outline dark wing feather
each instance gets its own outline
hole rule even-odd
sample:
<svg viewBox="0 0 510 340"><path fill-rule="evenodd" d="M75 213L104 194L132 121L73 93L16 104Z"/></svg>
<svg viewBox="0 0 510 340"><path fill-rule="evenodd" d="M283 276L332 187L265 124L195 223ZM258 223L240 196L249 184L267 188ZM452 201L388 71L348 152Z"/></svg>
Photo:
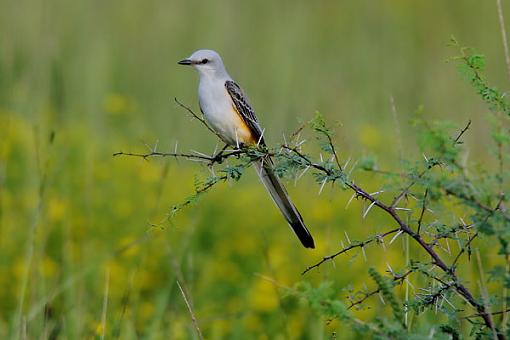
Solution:
<svg viewBox="0 0 510 340"><path fill-rule="evenodd" d="M261 146L265 144L262 133L263 133L256 116L255 113L239 85L237 85L233 80L229 80L225 82L225 87L233 102L236 110L249 128Z"/></svg>
<svg viewBox="0 0 510 340"><path fill-rule="evenodd" d="M312 237L305 225L300 213L291 201L284 187L274 172L272 166L272 161L270 157L265 157L264 160L260 159L254 162L258 174L263 184L291 227L294 231L304 246L308 248L314 248L314 242ZM240 116L251 131L253 135L261 145L265 145L263 134L254 112L242 90L234 81L226 81L225 86L228 93L233 101L234 107Z"/></svg>

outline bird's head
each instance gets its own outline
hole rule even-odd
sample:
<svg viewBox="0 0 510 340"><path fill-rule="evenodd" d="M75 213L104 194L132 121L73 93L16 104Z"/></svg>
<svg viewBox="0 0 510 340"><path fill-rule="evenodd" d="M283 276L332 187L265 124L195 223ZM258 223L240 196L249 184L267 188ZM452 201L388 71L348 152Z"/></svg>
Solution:
<svg viewBox="0 0 510 340"><path fill-rule="evenodd" d="M221 75L226 73L222 60L219 54L212 50L204 50L196 50L191 56L178 62L178 64L183 65L188 65L194 67L198 71L200 75Z"/></svg>

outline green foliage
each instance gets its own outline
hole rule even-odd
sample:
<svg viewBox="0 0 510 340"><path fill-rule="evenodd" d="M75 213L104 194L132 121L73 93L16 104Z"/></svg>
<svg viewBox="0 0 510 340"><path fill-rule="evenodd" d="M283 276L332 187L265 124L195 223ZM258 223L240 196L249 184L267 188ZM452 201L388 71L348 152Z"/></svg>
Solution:
<svg viewBox="0 0 510 340"><path fill-rule="evenodd" d="M233 179L234 181L238 181L241 177L243 173L244 167L242 166L236 165L238 166L228 166L230 165L223 167L222 171L226 176L229 179Z"/></svg>
<svg viewBox="0 0 510 340"><path fill-rule="evenodd" d="M316 111L315 114L314 118L310 121L310 127L315 131L319 133L319 136L326 137L326 138L332 135L333 131L326 125L326 122L324 117L320 112Z"/></svg>
<svg viewBox="0 0 510 340"><path fill-rule="evenodd" d="M392 310L394 318L403 326L405 327L404 320L404 316L402 304L398 301L393 292L393 284L388 279L383 277L373 268L369 268L368 272L377 285L378 288L384 298L389 304Z"/></svg>
<svg viewBox="0 0 510 340"><path fill-rule="evenodd" d="M295 288L299 295L303 297L314 311L319 315L329 319L338 318L345 321L350 319L351 317L344 304L340 301L334 298L336 292L332 286L333 282L323 282L316 288L312 287L310 283L306 282L302 282L297 284Z"/></svg>
<svg viewBox="0 0 510 340"><path fill-rule="evenodd" d="M472 49L461 46L456 39L452 37L451 40L451 44L458 49L460 55L453 57L452 60L457 61L457 68L461 76L468 80L483 100L487 103L490 110L494 112L502 112L510 116L510 105L504 93L499 90L495 87L490 86L482 73L485 69L486 63L484 55L473 53Z"/></svg>
<svg viewBox="0 0 510 340"><path fill-rule="evenodd" d="M441 332L450 335L452 340L456 340L460 339L460 335L456 328L453 327L449 325L441 325L440 328Z"/></svg>
<svg viewBox="0 0 510 340"><path fill-rule="evenodd" d="M358 165L359 168L366 171L372 171L377 170L377 161L376 157L372 155L368 155L368 156L363 157L359 160Z"/></svg>
<svg viewBox="0 0 510 340"><path fill-rule="evenodd" d="M507 201L510 178L505 151L509 146L510 132L503 127L506 122L506 116L497 116L500 112L508 115L509 111L506 99L502 93L487 83L484 76L485 58L478 54L469 54L468 49L460 48L462 55L455 58L459 63L459 70L471 83L496 117L492 136L495 159L499 164L496 168L482 167L475 170L461 161L464 134L470 129L471 121L461 130L451 122L441 121L430 122L422 118L414 120L418 133L418 143L424 155L424 161L404 162L408 166L396 176L388 176L384 188L395 191L396 197L392 205L383 209L391 210L404 197L416 198L416 204L403 203L412 208L406 218L415 228L407 233L418 241L423 249L432 256L432 261L419 261L412 258L402 270L407 274L391 273L390 277L382 276L374 267L368 270L376 285L375 291L361 291L355 294L360 300L351 303L359 308L371 295L380 294L391 308L393 319L377 317L359 329L354 317L349 320L353 328L362 332L372 332L377 336L388 336L392 338L420 338L420 328L409 329L407 325L407 314L413 312L417 315L425 315L427 310L443 313L448 319L448 323L439 326L438 332L453 339L461 338L462 310L458 305L466 302L457 298L464 288L462 278L458 276L457 269L462 263L471 260L477 238L489 237L500 245L497 255L502 256L504 261L508 261L510 238L510 217L505 206ZM321 115L317 114L310 127L317 133L321 150L332 156L327 162L322 156L315 164L319 172L314 174L318 184L334 180L330 176L343 171L338 162L334 162L337 156L331 137L333 133ZM393 288L411 273L422 276L420 291L403 305L396 296ZM497 310L505 309L510 301L507 297L501 301L497 294L487 298L477 297L468 301L477 313L488 304ZM479 337L491 336L493 326L489 326L487 319L480 320L480 313L474 318L466 317L472 325L470 334ZM486 270L493 283L497 282L500 289L508 289L510 280L507 266ZM377 170L375 158L365 157L360 160L357 168L365 171L390 175L391 172ZM450 259L451 266L436 261L444 261L435 249L447 247L447 252L452 253L449 241L458 244L458 250ZM351 249L363 248L375 239L370 237L362 242L349 242L350 246L330 257L332 258ZM348 177L344 175L345 188L353 189L359 196L373 201L367 211L377 202L353 186ZM450 201L453 197L456 203L455 209L450 208ZM464 217L458 222L456 213L462 213ZM434 221L425 216L434 214ZM436 265L442 268L438 273ZM419 212L412 214L413 208Z"/></svg>
<svg viewBox="0 0 510 340"><path fill-rule="evenodd" d="M430 123L423 120L417 120L416 126L422 125L419 130L418 142L423 152L426 152L430 155L434 155L434 158L428 159L426 160L429 167L437 166L439 158L444 164L451 165L455 165L455 161L458 156L459 150L454 140L450 134L454 129L455 125L447 121L437 121Z"/></svg>
<svg viewBox="0 0 510 340"><path fill-rule="evenodd" d="M291 178L296 178L305 171L308 167L307 162L302 158L295 154L290 153L288 154L282 154L278 153L275 158L274 170L276 174L280 177Z"/></svg>

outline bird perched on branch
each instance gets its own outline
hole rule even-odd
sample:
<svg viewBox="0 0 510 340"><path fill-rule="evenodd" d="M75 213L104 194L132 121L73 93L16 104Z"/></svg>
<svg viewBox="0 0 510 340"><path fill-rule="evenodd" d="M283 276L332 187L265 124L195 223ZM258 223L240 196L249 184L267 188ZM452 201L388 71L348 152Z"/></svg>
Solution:
<svg viewBox="0 0 510 340"><path fill-rule="evenodd" d="M198 89L199 106L208 124L225 143L233 147L240 147L252 145L265 145L263 133L256 116L246 96L238 84L234 82L227 72L219 54L211 50L198 50L189 57L178 62L178 64L191 66L198 71L200 79ZM280 210L288 223L303 245L308 248L314 248L314 241L295 205L291 201L286 190L272 169L272 160L268 157L254 161L254 166L261 181Z"/></svg>

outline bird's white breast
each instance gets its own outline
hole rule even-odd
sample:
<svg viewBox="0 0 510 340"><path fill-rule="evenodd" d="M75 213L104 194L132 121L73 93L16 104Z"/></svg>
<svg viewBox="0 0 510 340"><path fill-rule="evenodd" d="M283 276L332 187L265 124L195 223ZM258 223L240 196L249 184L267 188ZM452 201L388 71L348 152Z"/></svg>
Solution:
<svg viewBox="0 0 510 340"><path fill-rule="evenodd" d="M244 136L239 124L240 119L233 107L232 101L225 87L225 81L228 79L222 79L205 77L201 77L198 90L199 102L205 118L208 123L222 138L225 142L233 146L237 145L239 142L243 142Z"/></svg>

